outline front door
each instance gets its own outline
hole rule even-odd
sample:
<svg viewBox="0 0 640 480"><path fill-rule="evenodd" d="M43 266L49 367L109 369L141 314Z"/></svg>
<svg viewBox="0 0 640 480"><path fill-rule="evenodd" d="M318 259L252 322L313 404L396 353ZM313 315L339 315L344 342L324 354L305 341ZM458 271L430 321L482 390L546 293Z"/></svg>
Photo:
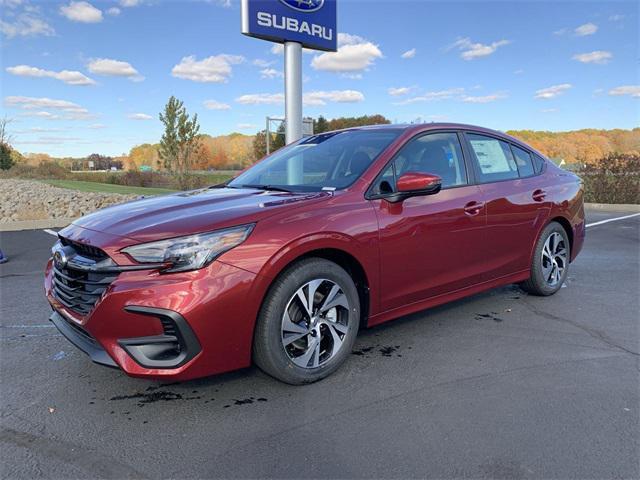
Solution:
<svg viewBox="0 0 640 480"><path fill-rule="evenodd" d="M479 187L470 184L458 134L454 132L424 134L408 142L376 181L372 190L372 201L379 221L381 291L380 298L381 311L390 310L469 286L480 281L486 268L483 249L486 219L486 212ZM395 191L395 180L406 172L419 172L436 174L442 178L443 190L433 195L412 197L398 203L390 203L384 200L384 194Z"/></svg>

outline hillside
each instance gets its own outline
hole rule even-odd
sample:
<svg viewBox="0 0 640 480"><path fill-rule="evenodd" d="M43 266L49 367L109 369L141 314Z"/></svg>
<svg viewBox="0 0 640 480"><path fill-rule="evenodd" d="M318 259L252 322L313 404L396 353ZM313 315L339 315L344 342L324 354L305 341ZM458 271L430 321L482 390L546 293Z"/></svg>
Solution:
<svg viewBox="0 0 640 480"><path fill-rule="evenodd" d="M563 159L568 163L580 162L585 163L591 163L611 153L640 153L640 127L632 130L624 130L620 129L608 130L587 129L563 132L534 131L530 130L508 131L507 133L529 144L551 158L556 159Z"/></svg>

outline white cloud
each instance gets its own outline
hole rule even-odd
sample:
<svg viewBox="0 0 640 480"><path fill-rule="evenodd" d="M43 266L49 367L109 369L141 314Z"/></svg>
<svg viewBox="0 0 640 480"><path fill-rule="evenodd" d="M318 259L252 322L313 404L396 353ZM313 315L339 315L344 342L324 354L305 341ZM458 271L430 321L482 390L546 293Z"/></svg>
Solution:
<svg viewBox="0 0 640 480"><path fill-rule="evenodd" d="M390 87L388 90L388 94L392 96L401 96L409 94L410 92L414 90L414 88L412 87Z"/></svg>
<svg viewBox="0 0 640 480"><path fill-rule="evenodd" d="M571 84L566 83L562 84L556 85L542 89L536 91L534 97L538 99L551 99L563 94L563 93L572 88Z"/></svg>
<svg viewBox="0 0 640 480"><path fill-rule="evenodd" d="M6 68L7 72L13 75L26 77L49 78L53 78L62 81L67 84L84 86L89 85L94 85L96 82L78 71L73 71L65 70L58 72L47 70L25 65L18 65L16 66Z"/></svg>
<svg viewBox="0 0 640 480"><path fill-rule="evenodd" d="M145 79L130 63L113 59L101 58L92 59L87 65L90 72L100 75L111 76L125 77L133 81L141 81Z"/></svg>
<svg viewBox="0 0 640 480"><path fill-rule="evenodd" d="M10 21L8 16L3 15L4 19L0 19L0 32L8 38L20 37L47 36L51 36L55 34L54 29L45 21L37 16L36 12L27 12L18 15Z"/></svg>
<svg viewBox="0 0 640 480"><path fill-rule="evenodd" d="M44 97L7 96L4 101L6 106L21 109L27 111L22 115L45 118L52 120L56 119L75 120L86 120L96 117L90 113L86 108L72 102ZM44 110L57 110L65 115L53 114Z"/></svg>
<svg viewBox="0 0 640 480"><path fill-rule="evenodd" d="M354 103L364 101L364 96L361 92L353 90L335 90L333 91L315 91L309 92L303 95L303 103L307 106L321 106L325 105L329 102L336 103ZM284 94L280 93L274 94L247 94L236 98L236 102L246 105L274 105L284 103Z"/></svg>
<svg viewBox="0 0 640 480"><path fill-rule="evenodd" d="M416 55L416 48L413 48L403 53L401 56L402 59L411 59L415 57Z"/></svg>
<svg viewBox="0 0 640 480"><path fill-rule="evenodd" d="M447 89L438 91L431 91L421 95L409 98L400 102L394 103L394 105L409 105L417 103L429 102L434 101L445 100L457 98L465 93L465 88L451 88Z"/></svg>
<svg viewBox="0 0 640 480"><path fill-rule="evenodd" d="M314 91L303 95L303 103L308 106L319 106L326 105L327 102L340 103L355 103L364 101L364 96L361 92L354 90L336 90L332 91Z"/></svg>
<svg viewBox="0 0 640 480"><path fill-rule="evenodd" d="M314 69L318 70L345 73L364 71L374 64L375 60L384 57L378 46L369 41L357 36L344 33L338 33L338 52L328 52L317 55L312 60L311 65Z"/></svg>
<svg viewBox="0 0 640 480"><path fill-rule="evenodd" d="M459 55L465 60L471 60L482 57L488 56L494 53L499 47L507 45L511 43L510 41L505 39L494 42L490 44L474 43L467 37L463 38L460 38L455 42L445 49L448 50L457 49L463 52Z"/></svg>
<svg viewBox="0 0 640 480"><path fill-rule="evenodd" d="M569 30L566 28L563 28L556 30L552 33L555 35L560 36L565 34Z"/></svg>
<svg viewBox="0 0 640 480"><path fill-rule="evenodd" d="M210 110L228 110L232 107L230 105L214 100L206 100L204 103L205 108L209 109Z"/></svg>
<svg viewBox="0 0 640 480"><path fill-rule="evenodd" d="M246 130L251 129L256 129L257 127L256 125L248 123L241 123L237 124L237 126L238 129Z"/></svg>
<svg viewBox="0 0 640 480"><path fill-rule="evenodd" d="M490 95L480 96L463 96L461 99L462 102L468 103L481 104L493 102L507 97L506 93L495 93Z"/></svg>
<svg viewBox="0 0 640 480"><path fill-rule="evenodd" d="M607 64L613 56L611 52L605 51L594 51L589 53L577 54L572 57L573 59L583 63Z"/></svg>
<svg viewBox="0 0 640 480"><path fill-rule="evenodd" d="M79 105L65 100L52 99L44 97L7 96L9 97L5 97L5 103L7 106L20 108L29 110L36 109L56 109L66 111L87 111Z"/></svg>
<svg viewBox="0 0 640 480"><path fill-rule="evenodd" d="M628 95L634 98L640 98L640 85L627 85L625 86L620 86L612 89L608 91L608 94L612 96L621 96Z"/></svg>
<svg viewBox="0 0 640 480"><path fill-rule="evenodd" d="M72 1L67 5L60 6L60 14L64 16L71 21L85 23L100 23L103 19L102 11L85 1Z"/></svg>
<svg viewBox="0 0 640 480"><path fill-rule="evenodd" d="M284 94L280 93L275 94L247 94L236 98L236 102L245 105L271 105L284 103Z"/></svg>
<svg viewBox="0 0 640 480"><path fill-rule="evenodd" d="M518 69L513 72L515 75L519 75L524 73L524 69Z"/></svg>
<svg viewBox="0 0 640 480"><path fill-rule="evenodd" d="M266 79L270 79L281 78L285 77L282 71L271 68L266 68L260 71L261 74L261 78Z"/></svg>
<svg viewBox="0 0 640 480"><path fill-rule="evenodd" d="M598 25L591 23L586 23L575 28L574 33L575 35L580 36L585 36L592 35L596 33L598 29Z"/></svg>
<svg viewBox="0 0 640 480"><path fill-rule="evenodd" d="M119 2L122 7L134 7L139 5L142 3L141 0L120 0L120 2Z"/></svg>
<svg viewBox="0 0 640 480"><path fill-rule="evenodd" d="M120 8L116 7L110 7L106 12L108 15L115 16L119 15L121 12Z"/></svg>
<svg viewBox="0 0 640 480"><path fill-rule="evenodd" d="M45 111L41 111L31 112L27 111L29 112L22 113L21 116L39 118L47 120L57 120L61 118L59 115L50 113L50 112Z"/></svg>
<svg viewBox="0 0 640 480"><path fill-rule="evenodd" d="M96 124L92 124L87 127L87 128L96 130L98 129L102 129L106 128L106 125L98 123Z"/></svg>
<svg viewBox="0 0 640 480"><path fill-rule="evenodd" d="M215 56L211 56L198 61L195 56L190 56L182 58L181 62L173 67L172 72L172 76L197 82L210 83L226 83L232 73L232 65L239 64L246 60L242 56L222 54Z"/></svg>
<svg viewBox="0 0 640 480"><path fill-rule="evenodd" d="M613 21L615 22L623 20L625 17L625 15L619 14L615 14L608 17L609 21Z"/></svg>
<svg viewBox="0 0 640 480"><path fill-rule="evenodd" d="M142 120L144 121L153 119L153 117L147 114L143 113L134 113L127 115L127 118L134 120Z"/></svg>
<svg viewBox="0 0 640 480"><path fill-rule="evenodd" d="M543 113L554 113L558 111L558 109L556 108L550 108L546 109L541 109L540 112Z"/></svg>

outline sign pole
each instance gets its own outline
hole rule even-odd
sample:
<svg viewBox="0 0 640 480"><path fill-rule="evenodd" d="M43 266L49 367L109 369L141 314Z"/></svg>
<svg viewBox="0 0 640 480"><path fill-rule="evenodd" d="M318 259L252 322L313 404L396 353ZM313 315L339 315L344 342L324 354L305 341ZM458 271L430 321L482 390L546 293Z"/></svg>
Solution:
<svg viewBox="0 0 640 480"><path fill-rule="evenodd" d="M284 60L285 78L285 135L286 145L302 138L302 125L303 121L302 112L302 44L295 42L285 42L284 46L285 62Z"/></svg>

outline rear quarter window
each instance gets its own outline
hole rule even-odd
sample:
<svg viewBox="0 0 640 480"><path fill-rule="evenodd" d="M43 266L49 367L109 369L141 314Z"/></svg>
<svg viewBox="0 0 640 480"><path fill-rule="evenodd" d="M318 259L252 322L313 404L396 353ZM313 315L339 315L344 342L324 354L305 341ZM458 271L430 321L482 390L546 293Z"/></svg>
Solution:
<svg viewBox="0 0 640 480"><path fill-rule="evenodd" d="M519 171L520 177L526 177L533 176L535 173L534 167L531 156L529 152L514 145L511 145L512 151Z"/></svg>
<svg viewBox="0 0 640 480"><path fill-rule="evenodd" d="M544 169L545 164L545 160L540 156L536 154L533 154L532 156L534 164L534 169L536 174L537 174L541 173Z"/></svg>

